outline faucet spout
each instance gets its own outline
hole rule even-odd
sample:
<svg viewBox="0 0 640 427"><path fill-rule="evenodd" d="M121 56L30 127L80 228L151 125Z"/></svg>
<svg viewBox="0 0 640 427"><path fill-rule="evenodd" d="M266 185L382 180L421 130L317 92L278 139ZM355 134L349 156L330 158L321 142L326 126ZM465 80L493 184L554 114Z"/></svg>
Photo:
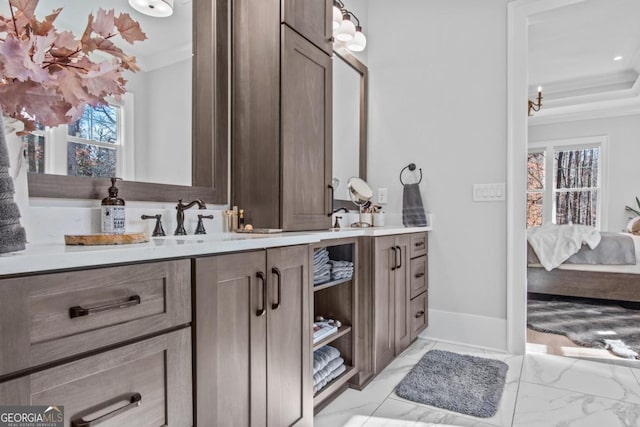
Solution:
<svg viewBox="0 0 640 427"><path fill-rule="evenodd" d="M184 202L180 198L176 206L177 214L177 226L174 235L187 235L186 229L184 227L184 220L185 218L184 211L198 204L198 209L206 209L206 205L201 199L197 199L187 204L182 203Z"/></svg>

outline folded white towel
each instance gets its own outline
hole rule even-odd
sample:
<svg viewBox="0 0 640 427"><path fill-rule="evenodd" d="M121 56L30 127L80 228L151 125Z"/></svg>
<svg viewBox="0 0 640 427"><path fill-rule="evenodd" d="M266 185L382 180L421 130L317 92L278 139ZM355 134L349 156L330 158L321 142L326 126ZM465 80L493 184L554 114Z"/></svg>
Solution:
<svg viewBox="0 0 640 427"><path fill-rule="evenodd" d="M326 386L327 385L334 379L338 377L343 373L346 371L346 367L344 363L340 365L335 369L321 381L317 384L314 385L314 393L316 393Z"/></svg>
<svg viewBox="0 0 640 427"><path fill-rule="evenodd" d="M320 383L328 377L332 372L336 370L339 366L344 365L344 358L339 357L334 359L328 363L325 367L313 375L314 386Z"/></svg>
<svg viewBox="0 0 640 427"><path fill-rule="evenodd" d="M326 345L315 351L313 355L313 373L314 375L329 364L331 361L340 357L340 352L336 348Z"/></svg>
<svg viewBox="0 0 640 427"><path fill-rule="evenodd" d="M564 225L549 224L539 227L529 228L527 231L527 238L529 243L535 252L544 268L549 271L557 267L580 250L583 244L587 244L591 249L595 249L600 242L601 236L598 230L592 227L581 225Z"/></svg>

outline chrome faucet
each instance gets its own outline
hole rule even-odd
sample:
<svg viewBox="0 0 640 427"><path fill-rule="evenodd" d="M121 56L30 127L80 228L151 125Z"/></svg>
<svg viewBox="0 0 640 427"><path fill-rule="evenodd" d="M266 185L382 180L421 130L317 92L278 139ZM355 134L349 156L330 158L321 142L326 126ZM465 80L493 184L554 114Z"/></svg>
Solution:
<svg viewBox="0 0 640 427"><path fill-rule="evenodd" d="M206 205L203 201L198 199L191 202L187 204L183 204L182 199L179 199L177 206L176 204L177 216L177 226L174 235L188 235L184 227L184 220L185 218L184 211L192 207L197 204L199 209L206 209Z"/></svg>

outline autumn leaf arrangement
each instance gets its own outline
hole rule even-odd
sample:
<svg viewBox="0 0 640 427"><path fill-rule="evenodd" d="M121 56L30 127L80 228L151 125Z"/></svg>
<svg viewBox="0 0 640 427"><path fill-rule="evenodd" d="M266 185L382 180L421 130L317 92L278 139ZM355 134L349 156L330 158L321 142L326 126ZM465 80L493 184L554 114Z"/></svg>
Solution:
<svg viewBox="0 0 640 427"><path fill-rule="evenodd" d="M127 13L121 13L116 17L114 10L99 9L95 16L89 13L87 27L79 39L70 31L57 31L55 23L63 8L55 9L41 21L35 16L39 0L9 0L10 16L0 15L0 106L3 114L23 122L26 128L19 134L25 134L35 129L35 120L43 125L52 127L73 122L79 119L87 105L93 106L107 104L107 97L118 98L126 92L123 74L125 70L136 72L140 70L134 57L126 55L112 40L118 36L130 44L143 41L147 38L136 21Z"/></svg>

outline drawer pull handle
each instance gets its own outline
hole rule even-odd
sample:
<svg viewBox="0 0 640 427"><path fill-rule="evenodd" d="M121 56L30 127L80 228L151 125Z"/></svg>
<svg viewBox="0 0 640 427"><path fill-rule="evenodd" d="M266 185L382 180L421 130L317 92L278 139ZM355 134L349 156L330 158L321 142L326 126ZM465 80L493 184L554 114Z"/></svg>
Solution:
<svg viewBox="0 0 640 427"><path fill-rule="evenodd" d="M133 393L129 399L129 403L121 407L92 420L85 420L84 417L77 420L72 420L71 427L90 427L95 426L104 422L110 419L131 409L133 409L141 405L142 396L138 393Z"/></svg>
<svg viewBox="0 0 640 427"><path fill-rule="evenodd" d="M256 275L257 278L262 281L262 289L263 293L262 298L262 308L258 309L256 312L256 317L260 317L266 314L267 296L266 277L264 272L258 272Z"/></svg>
<svg viewBox="0 0 640 427"><path fill-rule="evenodd" d="M425 273L423 272L419 272L421 273L418 273L413 277L417 278L417 279L425 276Z"/></svg>
<svg viewBox="0 0 640 427"><path fill-rule="evenodd" d="M87 316L101 312L114 310L127 308L142 304L141 303L141 299L139 295L134 295L124 301L119 301L94 307L85 308L81 306L74 306L69 309L69 317L73 319L74 318Z"/></svg>
<svg viewBox="0 0 640 427"><path fill-rule="evenodd" d="M395 271L398 268L397 263L397 246L395 246L390 248L393 252L393 264L391 267L391 271Z"/></svg>
<svg viewBox="0 0 640 427"><path fill-rule="evenodd" d="M420 311L416 313L415 316L416 319L422 317L425 313L424 311Z"/></svg>
<svg viewBox="0 0 640 427"><path fill-rule="evenodd" d="M423 241L419 241L421 242L417 242L413 245L416 247L420 247L425 245L425 242Z"/></svg>
<svg viewBox="0 0 640 427"><path fill-rule="evenodd" d="M398 266L397 264L397 269L403 268L402 267L402 248L400 246L396 246L397 250L398 249L400 257L399 258L400 260Z"/></svg>
<svg viewBox="0 0 640 427"><path fill-rule="evenodd" d="M279 308L281 304L282 296L282 277L281 272L277 267L273 267L275 268L272 268L272 273L276 275L277 279L277 302L274 304L272 304L272 310L275 310Z"/></svg>

